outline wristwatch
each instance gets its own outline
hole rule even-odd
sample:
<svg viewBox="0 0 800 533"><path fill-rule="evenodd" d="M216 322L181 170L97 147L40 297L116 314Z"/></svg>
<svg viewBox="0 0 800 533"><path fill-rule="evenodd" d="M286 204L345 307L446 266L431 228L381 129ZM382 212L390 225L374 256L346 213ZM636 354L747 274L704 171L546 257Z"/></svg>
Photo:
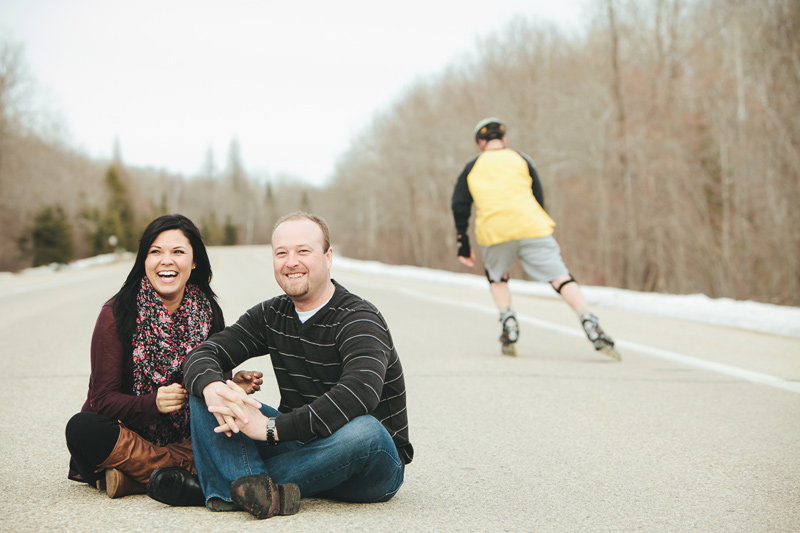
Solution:
<svg viewBox="0 0 800 533"><path fill-rule="evenodd" d="M275 418L269 417L267 421L266 432L266 441L268 446L276 446L277 444L275 437Z"/></svg>

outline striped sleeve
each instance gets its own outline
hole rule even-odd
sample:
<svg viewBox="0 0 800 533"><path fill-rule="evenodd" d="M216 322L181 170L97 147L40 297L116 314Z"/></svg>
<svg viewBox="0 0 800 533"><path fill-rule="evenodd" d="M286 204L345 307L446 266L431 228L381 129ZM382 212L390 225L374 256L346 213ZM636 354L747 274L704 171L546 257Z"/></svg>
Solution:
<svg viewBox="0 0 800 533"><path fill-rule="evenodd" d="M276 424L281 440L299 440L305 442L314 437L327 437L358 416L372 413L381 401L385 377L394 351L391 337L381 314L367 310L358 310L347 314L338 327L335 336L335 346L341 361L341 375L336 384L310 403L278 417Z"/></svg>
<svg viewBox="0 0 800 533"><path fill-rule="evenodd" d="M210 337L190 352L184 363L184 382L191 395L203 399L202 391L209 384L216 381L224 381L224 373L230 371L248 359L266 354L268 350L268 330L265 326L265 310L269 302L263 302L246 311L235 323Z"/></svg>

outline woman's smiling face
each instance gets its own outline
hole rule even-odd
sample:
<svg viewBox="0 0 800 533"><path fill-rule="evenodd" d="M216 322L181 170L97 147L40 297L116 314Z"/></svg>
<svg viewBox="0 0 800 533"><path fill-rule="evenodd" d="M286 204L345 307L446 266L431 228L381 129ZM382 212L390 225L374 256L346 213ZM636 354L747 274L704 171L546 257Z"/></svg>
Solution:
<svg viewBox="0 0 800 533"><path fill-rule="evenodd" d="M188 239L180 229L166 230L159 234L149 248L145 262L145 274L156 292L162 300L170 313L174 312L181 303L185 288L194 266L193 249Z"/></svg>

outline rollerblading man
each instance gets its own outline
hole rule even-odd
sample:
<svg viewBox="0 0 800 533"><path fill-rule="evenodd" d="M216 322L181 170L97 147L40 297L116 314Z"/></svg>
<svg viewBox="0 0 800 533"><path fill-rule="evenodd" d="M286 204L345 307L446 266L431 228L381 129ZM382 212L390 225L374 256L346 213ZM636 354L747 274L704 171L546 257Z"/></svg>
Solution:
<svg viewBox="0 0 800 533"><path fill-rule="evenodd" d="M558 244L552 235L556 224L545 211L542 187L533 163L528 156L507 147L506 125L496 117L480 121L474 131L475 139L481 150L480 154L467 163L456 183L452 198L452 207L457 234L459 261L471 269L474 265L474 255L467 233L473 202L476 206L475 233L483 254L483 261L492 296L498 308L503 329L500 339L503 354L516 355L516 345L519 335L518 321L511 307L511 295L508 288L509 270L518 257L524 270L531 278L548 282L576 313L589 340L595 349L615 359L620 359L612 338L604 332L582 295L580 287L563 262Z"/></svg>

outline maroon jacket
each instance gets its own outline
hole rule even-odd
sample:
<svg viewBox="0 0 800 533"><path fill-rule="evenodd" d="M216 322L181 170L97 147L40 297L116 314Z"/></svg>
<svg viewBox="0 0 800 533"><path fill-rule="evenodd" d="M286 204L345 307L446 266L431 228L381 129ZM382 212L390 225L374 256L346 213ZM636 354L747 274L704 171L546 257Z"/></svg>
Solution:
<svg viewBox="0 0 800 533"><path fill-rule="evenodd" d="M131 352L126 355L119 337L113 312L113 299L103 306L97 320L92 337L90 354L91 360L91 370L87 399L80 411L97 413L110 419L120 421L130 430L139 433L145 428L161 420L161 415L156 406L156 392L136 396L133 386L133 361ZM71 460L69 479L81 480ZM227 372L225 379L231 379L231 372Z"/></svg>
<svg viewBox="0 0 800 533"><path fill-rule="evenodd" d="M117 329L112 307L113 300L104 305L97 320L91 341L91 372L87 399L81 410L99 414L113 420L119 420L129 429L138 432L160 420L160 414L156 406L156 392L137 396L133 388L133 360L130 354L126 357Z"/></svg>

